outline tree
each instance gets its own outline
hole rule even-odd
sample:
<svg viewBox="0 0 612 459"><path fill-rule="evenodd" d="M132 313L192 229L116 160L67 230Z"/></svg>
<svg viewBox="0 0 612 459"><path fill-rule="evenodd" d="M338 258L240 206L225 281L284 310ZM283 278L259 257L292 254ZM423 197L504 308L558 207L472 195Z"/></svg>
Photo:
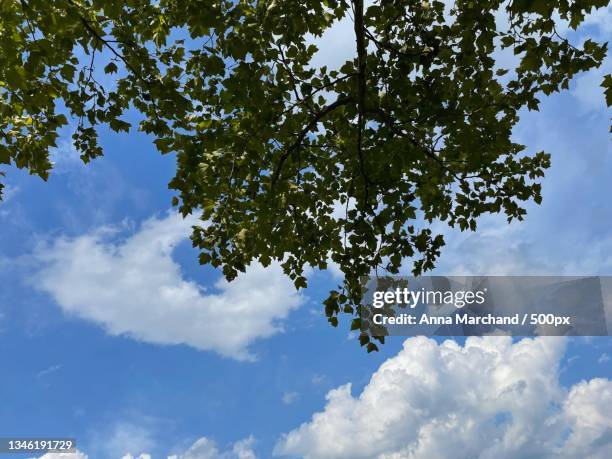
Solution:
<svg viewBox="0 0 612 459"><path fill-rule="evenodd" d="M410 259L416 276L432 268L445 240L429 227L435 220L473 231L481 214L504 212L510 220L524 218L523 201L541 202L540 179L551 162L547 152L528 153L510 138L522 107L537 111L540 97L566 88L575 74L601 65L608 47L588 39L578 48L556 31L555 15L576 29L592 9L608 6L606 0L458 0L448 7L441 1L381 0L364 4L364 0L202 0L194 1L172 0L7 0L0 2L0 163L16 165L46 179L52 167L48 154L70 118L76 125L72 138L85 163L103 153L97 141L97 126L108 125L113 131L129 131L132 126L122 118L130 110L140 114L138 129L150 134L159 152L177 154L177 172L169 186L179 194L172 201L185 214L198 211L208 224L193 228L192 242L200 251L200 261L221 268L230 281L255 259L266 265L278 259L298 289L306 286L304 266L325 268L332 259L345 275L344 283L325 300L325 310L331 325L337 325L340 311L357 315L351 326L362 330L361 343L375 350L367 325L358 318L363 295L361 278L378 269L397 274L403 260ZM353 23L354 58L330 68L309 64L317 49L312 40L344 17ZM500 48L514 51L514 64L498 62ZM611 83L609 75L604 83L610 103Z"/></svg>

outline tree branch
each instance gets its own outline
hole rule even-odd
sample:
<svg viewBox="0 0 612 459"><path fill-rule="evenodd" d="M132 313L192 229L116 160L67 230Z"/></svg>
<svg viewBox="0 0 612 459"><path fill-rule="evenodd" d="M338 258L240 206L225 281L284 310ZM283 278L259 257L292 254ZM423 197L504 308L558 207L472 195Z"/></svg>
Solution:
<svg viewBox="0 0 612 459"><path fill-rule="evenodd" d="M349 96L344 97L339 97L336 101L317 112L313 118L300 132L294 143L293 142L281 156L272 176L271 183L273 188L276 183L277 183L283 166L285 162L291 154L300 148L307 134L327 115L339 107L351 102L353 98Z"/></svg>
<svg viewBox="0 0 612 459"><path fill-rule="evenodd" d="M357 52L357 59L358 73L357 71L358 86L357 90L358 96L357 105L358 103L358 122L357 145L357 151L359 162L359 168L364 180L364 204L368 207L369 195L369 184L371 183L365 169L363 150L363 132L365 125L364 115L365 111L366 81L366 55L365 32L364 21L363 17L364 13L364 5L363 0L353 0L354 24Z"/></svg>
<svg viewBox="0 0 612 459"><path fill-rule="evenodd" d="M65 0L77 10L79 18L84 27L93 35L96 40L104 46L107 47L116 58L123 62L127 69L132 72L132 74L145 83L149 91L151 103L156 121L161 122L158 113L158 108L151 90L151 81L147 78L128 61L123 54L117 51L110 43L116 40L110 41L100 35L86 18L81 14L79 5L78 5L72 0ZM125 42L118 42L123 44Z"/></svg>

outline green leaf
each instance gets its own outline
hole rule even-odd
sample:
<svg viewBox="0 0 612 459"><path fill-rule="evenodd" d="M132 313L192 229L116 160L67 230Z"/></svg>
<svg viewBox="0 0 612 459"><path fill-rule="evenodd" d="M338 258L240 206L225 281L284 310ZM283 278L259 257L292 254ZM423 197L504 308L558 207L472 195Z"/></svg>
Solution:
<svg viewBox="0 0 612 459"><path fill-rule="evenodd" d="M112 62L111 62L104 67L104 72L108 74L116 73L118 70L118 68L116 64Z"/></svg>

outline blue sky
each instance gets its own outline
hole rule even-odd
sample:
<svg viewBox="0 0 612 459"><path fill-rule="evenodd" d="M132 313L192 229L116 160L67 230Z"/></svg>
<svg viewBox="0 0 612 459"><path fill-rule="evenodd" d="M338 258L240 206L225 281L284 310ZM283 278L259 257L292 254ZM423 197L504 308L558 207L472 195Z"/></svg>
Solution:
<svg viewBox="0 0 612 459"><path fill-rule="evenodd" d="M508 339L458 340L456 344L392 337L379 353L366 354L348 333L348 320L333 330L321 314L320 302L338 281L333 272L311 272L309 288L297 296L277 269L251 268L244 277L229 285L210 267L200 267L187 239L189 225L172 213L166 184L174 174L174 157L159 155L145 134L118 135L101 130L105 156L84 167L65 138L55 155L56 168L48 183L9 168L5 202L0 205L0 358L0 433L4 436L69 436L77 438L79 450L90 458L152 457L203 458L269 458L274 454L292 457L446 457L460 443L467 453L478 446L475 432L453 425L449 412L498 441L484 457L562 456L580 450L602 458L610 451L612 396L612 341L608 338L542 339L511 343ZM444 230L448 239L437 272L447 274L537 274L612 275L611 190L612 162L608 130L609 119L599 82L610 69L609 59L605 68L577 78L568 92L545 99L539 113L524 113L514 135L532 151L552 152L552 167L543 183L543 204L529 207L528 220L507 225L502 217L483 218L475 235ZM610 7L606 16L590 21L587 33L610 38ZM344 33L341 27L325 39L337 44ZM415 384L395 384L393 374L402 374ZM236 319L218 326L219 310ZM363 443L371 434L380 448ZM380 392L389 396L387 404L375 399ZM346 51L340 46L324 53Z"/></svg>

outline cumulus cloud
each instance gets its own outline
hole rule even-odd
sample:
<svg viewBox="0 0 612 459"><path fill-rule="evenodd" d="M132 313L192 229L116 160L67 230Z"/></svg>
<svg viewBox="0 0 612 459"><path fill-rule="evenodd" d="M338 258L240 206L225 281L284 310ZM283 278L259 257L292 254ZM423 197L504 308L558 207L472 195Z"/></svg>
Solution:
<svg viewBox="0 0 612 459"><path fill-rule="evenodd" d="M118 227L105 228L74 238L60 238L39 248L34 255L41 268L33 280L33 286L50 295L66 313L101 324L110 335L127 335L146 342L164 344L184 344L241 360L254 358L247 347L256 339L268 337L282 330L280 321L303 302L303 297L298 294L278 263L265 269L260 265L251 265L244 274L230 283L222 279L213 284L215 291L207 291L200 285L183 277L180 267L172 258L173 249L191 233L190 228L197 221L170 214L164 218L152 218L143 223L137 231L126 239L117 241Z"/></svg>
<svg viewBox="0 0 612 459"><path fill-rule="evenodd" d="M583 381L573 386L564 404L564 415L567 422L571 425L572 429L563 449L563 456L568 457L608 458L612 455L612 412L612 383L609 379L597 378L587 382Z"/></svg>
<svg viewBox="0 0 612 459"><path fill-rule="evenodd" d="M577 457L602 458L612 457L612 380L597 379L577 384L567 391L559 384L559 363L565 348L564 339L549 337L523 340L515 343L508 337L468 338L463 347L450 340L440 344L423 337L407 339L402 351L396 356L387 360L374 374L360 395L353 396L350 383L329 391L325 408L313 415L312 419L286 434L279 440L274 451L277 456L288 455L312 459L349 459L476 458L568 458Z"/></svg>

